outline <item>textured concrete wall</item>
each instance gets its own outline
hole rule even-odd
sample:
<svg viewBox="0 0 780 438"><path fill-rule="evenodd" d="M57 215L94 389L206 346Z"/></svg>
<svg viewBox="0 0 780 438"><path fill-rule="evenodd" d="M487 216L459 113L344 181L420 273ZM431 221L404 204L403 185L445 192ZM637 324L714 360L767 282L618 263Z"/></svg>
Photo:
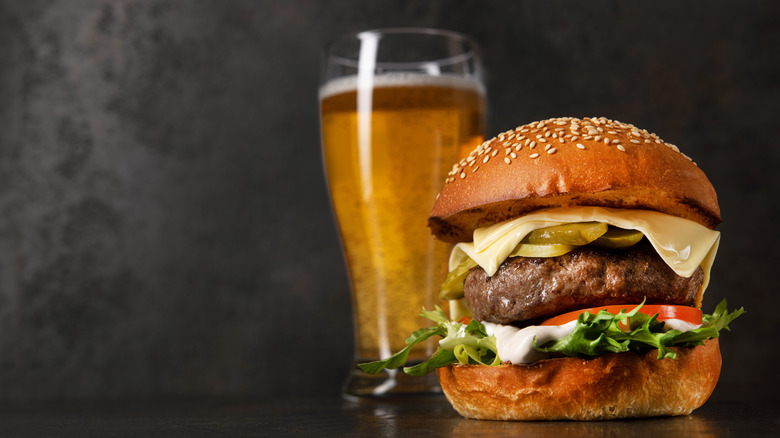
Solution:
<svg viewBox="0 0 780 438"><path fill-rule="evenodd" d="M319 46L341 32L384 26L432 26L469 32L484 46L490 104L490 130L494 133L529 121L560 115L601 115L637 124L682 147L709 175L721 198L724 237L705 305L712 306L724 295L750 311L724 338L723 390L715 397L740 397L734 389L765 378L763 388L777 388L780 382L772 366L778 359L772 313L780 292L771 274L778 262L778 148L780 12L776 2L659 1L654 2L344 1L9 1L0 1L0 400L142 396L245 395L266 398L281 393L320 394L337 392L351 358L351 327L347 283L321 169L316 99Z"/></svg>

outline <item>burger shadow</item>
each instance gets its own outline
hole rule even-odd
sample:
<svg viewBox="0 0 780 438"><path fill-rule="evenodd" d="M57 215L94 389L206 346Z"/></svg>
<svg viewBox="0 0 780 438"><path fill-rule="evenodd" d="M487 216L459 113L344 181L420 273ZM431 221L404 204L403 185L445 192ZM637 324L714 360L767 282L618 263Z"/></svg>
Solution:
<svg viewBox="0 0 780 438"><path fill-rule="evenodd" d="M713 426L707 419L698 417L694 414L686 416L585 422L566 421L516 422L462 419L455 425L451 432L451 436L458 437L532 436L537 437L614 437L637 436L637 432L641 430L641 436L715 436Z"/></svg>
<svg viewBox="0 0 780 438"><path fill-rule="evenodd" d="M357 402L344 402L341 407L344 418L354 426L358 436L425 436L488 437L514 436L527 437L611 437L621 438L641 436L660 437L664 436L677 437L697 436L702 437L729 435L729 428L737 423L750 429L750 424L767 414L766 410L756 409L753 405L745 406L730 404L706 404L688 416L636 418L601 421L501 421L466 419L454 411L445 398L441 397L416 397L408 399L380 400L361 400Z"/></svg>

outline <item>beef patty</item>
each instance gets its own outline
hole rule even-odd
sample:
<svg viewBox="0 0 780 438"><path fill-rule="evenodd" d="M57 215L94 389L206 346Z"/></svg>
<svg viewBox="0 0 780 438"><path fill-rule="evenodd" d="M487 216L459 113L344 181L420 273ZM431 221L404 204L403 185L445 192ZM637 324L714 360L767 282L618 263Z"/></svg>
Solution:
<svg viewBox="0 0 780 438"><path fill-rule="evenodd" d="M506 324L531 320L589 307L614 304L639 303L646 297L646 303L686 305L693 306L698 292L703 282L703 273L700 267L690 278L680 277L664 263L649 243L644 241L628 249L610 249L590 247L582 247L562 256L551 258L535 258L517 257L506 260L499 268L495 275L489 277L481 267L472 268L465 281L464 288L465 296L475 318L482 321Z"/></svg>

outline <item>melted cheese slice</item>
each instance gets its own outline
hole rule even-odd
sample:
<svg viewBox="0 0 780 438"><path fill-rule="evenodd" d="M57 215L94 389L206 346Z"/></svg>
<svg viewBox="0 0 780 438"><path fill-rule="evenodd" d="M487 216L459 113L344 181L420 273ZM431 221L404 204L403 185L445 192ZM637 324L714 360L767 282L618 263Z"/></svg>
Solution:
<svg viewBox="0 0 780 438"><path fill-rule="evenodd" d="M575 207L541 210L518 218L475 230L473 242L459 243L455 246L450 256L449 265L451 271L466 257L470 257L491 276L495 274L499 267L524 237L533 230L567 223L588 222L601 222L621 228L637 230L643 233L663 260L674 272L683 277L690 277L700 265L704 275L702 287L698 296L701 297L709 282L711 268L719 245L720 233L689 220L652 211L616 209L596 207Z"/></svg>

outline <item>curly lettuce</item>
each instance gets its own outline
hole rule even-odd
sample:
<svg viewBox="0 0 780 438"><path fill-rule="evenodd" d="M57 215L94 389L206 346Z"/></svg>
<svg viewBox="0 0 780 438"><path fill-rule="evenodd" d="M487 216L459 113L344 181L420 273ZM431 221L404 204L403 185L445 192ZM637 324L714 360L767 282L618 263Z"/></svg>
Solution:
<svg viewBox="0 0 780 438"><path fill-rule="evenodd" d="M683 332L676 330L664 331L664 323L656 319L657 315L650 316L640 313L641 304L630 311L622 311L617 314L612 314L604 310L594 314L587 312L580 314L573 332L557 341L551 341L542 346L533 345L538 351L573 357L593 357L609 353L617 353L629 351L644 351L652 349L658 349L658 359L669 358L676 359L676 353L668 347L680 346L689 347L703 344L706 340L719 337L720 330L730 330L728 324L745 312L743 307L730 313L727 309L727 303L725 299L719 303L712 315L704 314L702 318L702 324L699 328ZM620 328L621 324L630 327L625 331Z"/></svg>
<svg viewBox="0 0 780 438"><path fill-rule="evenodd" d="M437 305L434 311L423 311L420 315L438 324L431 327L419 329L406 339L407 346L393 355L383 360L357 365L362 370L373 375L384 369L396 369L406 364L411 349L416 345L436 335L443 337L439 342L439 346L430 359L410 367L404 367L403 371L408 374L417 376L427 374L437 368L457 363L462 364L497 365L501 363L497 353L496 340L494 336L488 336L483 325L474 319L467 323L451 321Z"/></svg>

